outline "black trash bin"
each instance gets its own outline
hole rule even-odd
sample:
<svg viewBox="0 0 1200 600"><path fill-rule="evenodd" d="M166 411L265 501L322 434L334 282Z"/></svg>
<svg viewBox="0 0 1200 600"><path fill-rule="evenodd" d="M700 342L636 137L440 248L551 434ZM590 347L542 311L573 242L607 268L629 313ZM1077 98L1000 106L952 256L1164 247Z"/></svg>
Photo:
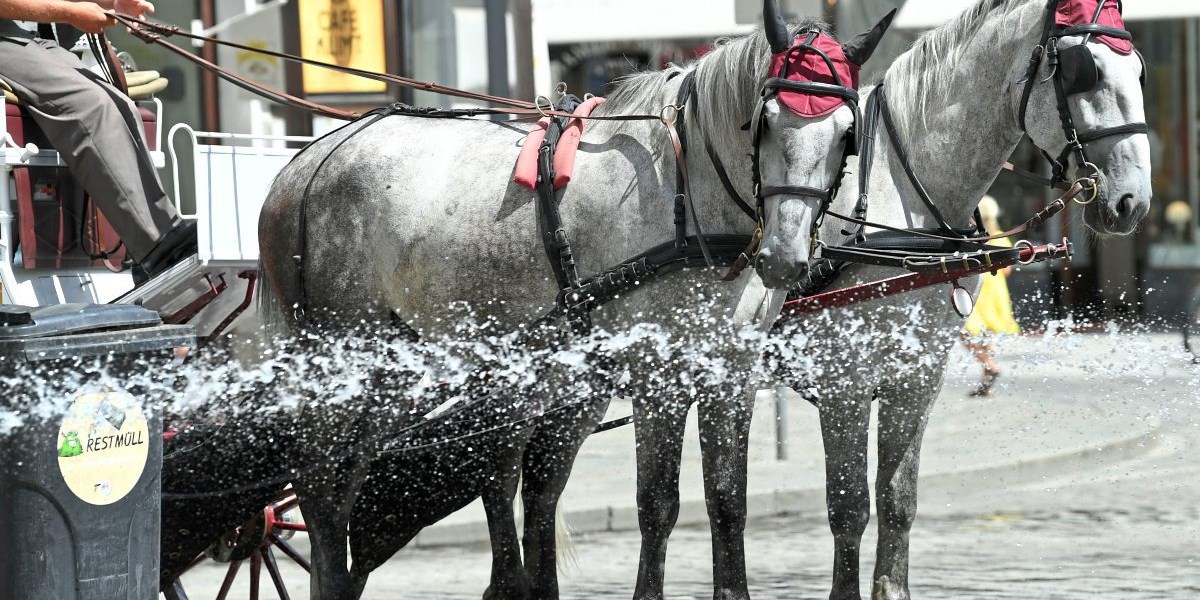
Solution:
<svg viewBox="0 0 1200 600"><path fill-rule="evenodd" d="M178 348L194 347L195 339L191 326L163 325L157 313L137 306L75 304L34 308L0 305L0 600L154 600L158 594L162 428L159 408L168 388L161 384L169 373Z"/></svg>

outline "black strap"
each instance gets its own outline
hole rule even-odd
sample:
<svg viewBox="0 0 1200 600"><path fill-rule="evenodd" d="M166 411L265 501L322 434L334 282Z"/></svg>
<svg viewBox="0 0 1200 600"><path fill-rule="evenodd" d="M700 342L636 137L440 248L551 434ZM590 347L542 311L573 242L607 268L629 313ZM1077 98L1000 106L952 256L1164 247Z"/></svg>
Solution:
<svg viewBox="0 0 1200 600"><path fill-rule="evenodd" d="M1048 187L1066 190L1069 186L1065 182L1053 180L1023 168L1016 166L1011 163L1006 163L1005 168L1014 174L1029 181Z"/></svg>
<svg viewBox="0 0 1200 600"><path fill-rule="evenodd" d="M856 247L850 248L830 248L831 253L835 253L840 259L850 262L903 269L912 272L947 272L961 270L965 271L981 267L990 263L1001 263L1012 260L1020 251L1009 248L987 246L986 249L967 254L961 253L932 254L926 255L910 252L896 252L885 250L864 250Z"/></svg>
<svg viewBox="0 0 1200 600"><path fill-rule="evenodd" d="M553 169L553 160L556 146L568 122L564 117L553 117L547 127L546 133L538 152L538 177L536 188L535 214L544 248L562 297L566 300L561 306L567 311L569 325L577 333L586 333L591 325L588 309L569 294L578 287L580 282L570 242L559 211L558 196L554 187L555 173ZM562 112L570 113L582 102L576 97L567 93L555 107Z"/></svg>
<svg viewBox="0 0 1200 600"><path fill-rule="evenodd" d="M386 116L393 114L393 110L397 105L376 109L363 115L358 120L364 123L337 142L315 167L300 199L297 233L297 252L292 258L295 265L295 280L297 299L293 308L295 320L302 321L305 317L307 308L307 294L305 274L305 258L307 250L307 209L312 187L324 165L345 143ZM312 147L317 141L313 140L302 151Z"/></svg>
<svg viewBox="0 0 1200 600"><path fill-rule="evenodd" d="M1078 141L1084 144L1107 137L1129 134L1148 134L1149 130L1147 123L1140 122L1138 123L1130 123L1112 127L1095 130L1078 135Z"/></svg>
<svg viewBox="0 0 1200 600"><path fill-rule="evenodd" d="M699 238L689 237L686 244L680 248L674 241L662 243L617 265L582 280L576 288L559 293L559 306L564 309L575 307L594 309L664 275L686 268L707 266L707 259L700 250ZM733 265L742 251L751 242L751 236L718 234L708 236L705 240L715 266L726 267Z"/></svg>
<svg viewBox="0 0 1200 600"><path fill-rule="evenodd" d="M668 133L678 138L679 146L676 156L675 202L676 228L676 247L686 245L686 220L680 216L690 211L691 222L696 234L695 239L698 244L708 267L716 266L707 245L707 239L701 228L687 176L685 134L681 134L678 126L673 127L667 123ZM676 119L686 121L686 113L690 99L694 94L694 70L686 75L677 92L676 101ZM682 206L686 202L686 209Z"/></svg>
<svg viewBox="0 0 1200 600"><path fill-rule="evenodd" d="M731 181L722 162L712 146L706 141L706 151L717 175L728 196L734 201L743 212L753 219L757 219L754 209L742 198Z"/></svg>
<svg viewBox="0 0 1200 600"><path fill-rule="evenodd" d="M1043 30L1040 38L1041 42L1032 52L1023 80L1024 84L1021 100L1018 120L1020 128L1024 132L1028 131L1025 124L1028 103L1031 96L1032 90L1037 81L1037 74L1042 60L1046 52L1046 45L1051 43L1051 33L1055 25L1056 17L1056 10L1059 0L1048 0L1043 20Z"/></svg>
<svg viewBox="0 0 1200 600"><path fill-rule="evenodd" d="M1055 37L1063 37L1075 35L1100 35L1112 37L1125 40L1132 40L1132 35L1129 31L1099 24L1094 23L1081 24L1059 29L1054 31ZM1103 1L1099 4L1103 5Z"/></svg>
<svg viewBox="0 0 1200 600"><path fill-rule="evenodd" d="M833 84L811 81L797 81L781 78L768 78L764 83L764 88L777 93L781 89L815 95L822 95L837 96L857 105L860 97L856 89Z"/></svg>
<svg viewBox="0 0 1200 600"><path fill-rule="evenodd" d="M952 235L954 230L947 222L936 207L927 191L917 177L913 169L907 153L900 140L889 110L885 91L877 89L875 93L879 95L878 106L883 119L884 127L893 148L909 181L912 185L929 212L942 230Z"/></svg>
<svg viewBox="0 0 1200 600"><path fill-rule="evenodd" d="M710 142L706 138L705 143L705 150L723 187L728 195L738 206L745 213L752 219L757 219L754 209L740 196L732 182L722 162ZM682 104L686 101L686 105L694 111L698 110L698 104L699 100L695 93L695 69L687 73L680 85L677 104ZM678 118L677 129L685 153L688 147L685 115L687 110L680 112Z"/></svg>
<svg viewBox="0 0 1200 600"><path fill-rule="evenodd" d="M786 194L807 197L811 197L821 199L824 203L829 201L830 190L804 186L783 185L785 186L760 186L760 195L764 198L776 195Z"/></svg>

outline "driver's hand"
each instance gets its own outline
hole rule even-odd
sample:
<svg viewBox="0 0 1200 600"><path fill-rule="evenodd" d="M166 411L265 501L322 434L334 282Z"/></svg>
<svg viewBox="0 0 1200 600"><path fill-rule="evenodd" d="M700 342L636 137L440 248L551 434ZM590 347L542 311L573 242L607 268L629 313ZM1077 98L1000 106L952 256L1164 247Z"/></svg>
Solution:
<svg viewBox="0 0 1200 600"><path fill-rule="evenodd" d="M140 19L146 13L154 13L155 10L153 4L144 0L115 0L113 4L114 11L123 14Z"/></svg>
<svg viewBox="0 0 1200 600"><path fill-rule="evenodd" d="M106 10L97 4L90 2L77 2L70 5L69 19L66 20L69 24L86 33L99 33L107 27L115 24L115 20L107 14Z"/></svg>

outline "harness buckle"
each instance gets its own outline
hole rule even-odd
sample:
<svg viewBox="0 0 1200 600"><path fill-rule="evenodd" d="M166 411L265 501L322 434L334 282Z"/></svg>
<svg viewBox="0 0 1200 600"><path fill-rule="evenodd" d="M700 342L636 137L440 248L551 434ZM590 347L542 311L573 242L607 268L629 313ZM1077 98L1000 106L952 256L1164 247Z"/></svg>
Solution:
<svg viewBox="0 0 1200 600"><path fill-rule="evenodd" d="M1049 72L1047 76L1038 83L1045 83L1054 77L1058 71L1059 63L1057 44L1057 38L1050 38L1047 43L1047 63Z"/></svg>

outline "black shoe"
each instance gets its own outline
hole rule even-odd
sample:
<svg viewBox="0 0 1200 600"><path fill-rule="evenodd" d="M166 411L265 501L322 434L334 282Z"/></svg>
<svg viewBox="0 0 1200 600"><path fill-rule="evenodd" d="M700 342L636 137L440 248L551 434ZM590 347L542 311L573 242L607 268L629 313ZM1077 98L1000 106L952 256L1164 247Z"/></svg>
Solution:
<svg viewBox="0 0 1200 600"><path fill-rule="evenodd" d="M131 268L131 273L135 287L140 285L149 280L149 277L141 264L134 262Z"/></svg>
<svg viewBox="0 0 1200 600"><path fill-rule="evenodd" d="M198 249L197 227L195 221L184 221L177 225L161 239L158 243L139 263L141 269L144 273L147 280L152 279L184 259L197 253Z"/></svg>

